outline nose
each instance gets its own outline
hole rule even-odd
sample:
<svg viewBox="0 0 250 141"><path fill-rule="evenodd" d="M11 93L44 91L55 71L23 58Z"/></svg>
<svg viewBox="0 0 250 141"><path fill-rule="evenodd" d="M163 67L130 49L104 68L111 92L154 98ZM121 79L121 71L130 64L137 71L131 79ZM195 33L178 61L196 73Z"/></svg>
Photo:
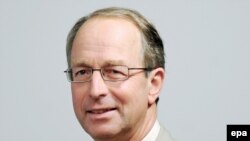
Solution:
<svg viewBox="0 0 250 141"><path fill-rule="evenodd" d="M90 84L91 82L90 91L90 97L94 98L92 99L97 99L101 97L103 97L107 94L108 90L108 89L101 75L101 72L99 71L93 71L92 78Z"/></svg>

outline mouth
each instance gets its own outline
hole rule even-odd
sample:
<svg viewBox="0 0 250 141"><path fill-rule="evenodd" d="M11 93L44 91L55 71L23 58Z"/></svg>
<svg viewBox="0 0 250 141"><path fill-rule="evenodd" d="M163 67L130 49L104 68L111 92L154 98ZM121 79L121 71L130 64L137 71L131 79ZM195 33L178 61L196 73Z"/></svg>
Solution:
<svg viewBox="0 0 250 141"><path fill-rule="evenodd" d="M97 109L87 110L87 113L94 114L101 114L105 113L116 110L116 108L106 108L104 109Z"/></svg>

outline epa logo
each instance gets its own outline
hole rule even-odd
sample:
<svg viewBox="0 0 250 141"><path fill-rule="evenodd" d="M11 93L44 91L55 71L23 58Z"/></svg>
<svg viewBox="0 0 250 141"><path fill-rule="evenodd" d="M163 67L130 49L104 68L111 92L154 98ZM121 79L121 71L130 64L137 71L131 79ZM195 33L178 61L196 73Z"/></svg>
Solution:
<svg viewBox="0 0 250 141"><path fill-rule="evenodd" d="M250 125L227 125L227 141L250 141L250 136L248 134L250 131Z"/></svg>
<svg viewBox="0 0 250 141"><path fill-rule="evenodd" d="M247 136L247 131L232 131L231 134L231 136L235 136L237 138L243 136L247 137L245 136Z"/></svg>

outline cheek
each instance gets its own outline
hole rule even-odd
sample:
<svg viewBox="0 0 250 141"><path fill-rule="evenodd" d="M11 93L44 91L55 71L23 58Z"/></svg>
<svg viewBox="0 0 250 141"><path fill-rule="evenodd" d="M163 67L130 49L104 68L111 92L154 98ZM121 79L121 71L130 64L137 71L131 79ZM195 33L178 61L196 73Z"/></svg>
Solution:
<svg viewBox="0 0 250 141"><path fill-rule="evenodd" d="M123 83L120 87L109 89L113 92L111 92L113 95L119 102L120 103L125 106L125 104L127 108L131 110L136 109L135 107L139 107L143 106L143 107L147 106L148 102L147 90L147 86L145 82L146 81L140 81L132 79L131 80L125 81Z"/></svg>
<svg viewBox="0 0 250 141"><path fill-rule="evenodd" d="M118 101L120 105L121 110L120 112L121 116L126 123L132 125L130 126L136 125L137 122L144 117L147 110L148 104L147 96L145 88L146 87L137 83L134 83L130 85L124 85L127 83L125 83L118 89L116 89L111 93L115 94L116 101Z"/></svg>
<svg viewBox="0 0 250 141"><path fill-rule="evenodd" d="M72 96L73 104L75 112L77 112L81 110L81 106L84 99L84 92L82 88L73 84L71 86Z"/></svg>

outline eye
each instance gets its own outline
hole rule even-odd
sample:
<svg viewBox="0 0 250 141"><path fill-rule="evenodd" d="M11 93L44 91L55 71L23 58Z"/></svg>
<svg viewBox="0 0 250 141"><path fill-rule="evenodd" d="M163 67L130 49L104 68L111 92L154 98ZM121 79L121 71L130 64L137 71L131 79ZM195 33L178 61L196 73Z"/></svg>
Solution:
<svg viewBox="0 0 250 141"><path fill-rule="evenodd" d="M83 75L87 72L84 70L80 70L81 71L77 71L75 74L75 76Z"/></svg>
<svg viewBox="0 0 250 141"><path fill-rule="evenodd" d="M74 74L75 77L78 77L88 75L92 72L91 71L90 69L79 69L81 70L77 70Z"/></svg>
<svg viewBox="0 0 250 141"><path fill-rule="evenodd" d="M103 70L103 74L107 79L116 80L122 79L126 77L127 75L127 73L126 68L125 68L122 66L111 66L113 67L108 67Z"/></svg>
<svg viewBox="0 0 250 141"><path fill-rule="evenodd" d="M118 70L113 69L109 71L111 72L110 73L114 74L121 73L123 73Z"/></svg>
<svg viewBox="0 0 250 141"><path fill-rule="evenodd" d="M118 69L112 68L106 68L104 71L104 73L109 75L122 74L122 71Z"/></svg>

